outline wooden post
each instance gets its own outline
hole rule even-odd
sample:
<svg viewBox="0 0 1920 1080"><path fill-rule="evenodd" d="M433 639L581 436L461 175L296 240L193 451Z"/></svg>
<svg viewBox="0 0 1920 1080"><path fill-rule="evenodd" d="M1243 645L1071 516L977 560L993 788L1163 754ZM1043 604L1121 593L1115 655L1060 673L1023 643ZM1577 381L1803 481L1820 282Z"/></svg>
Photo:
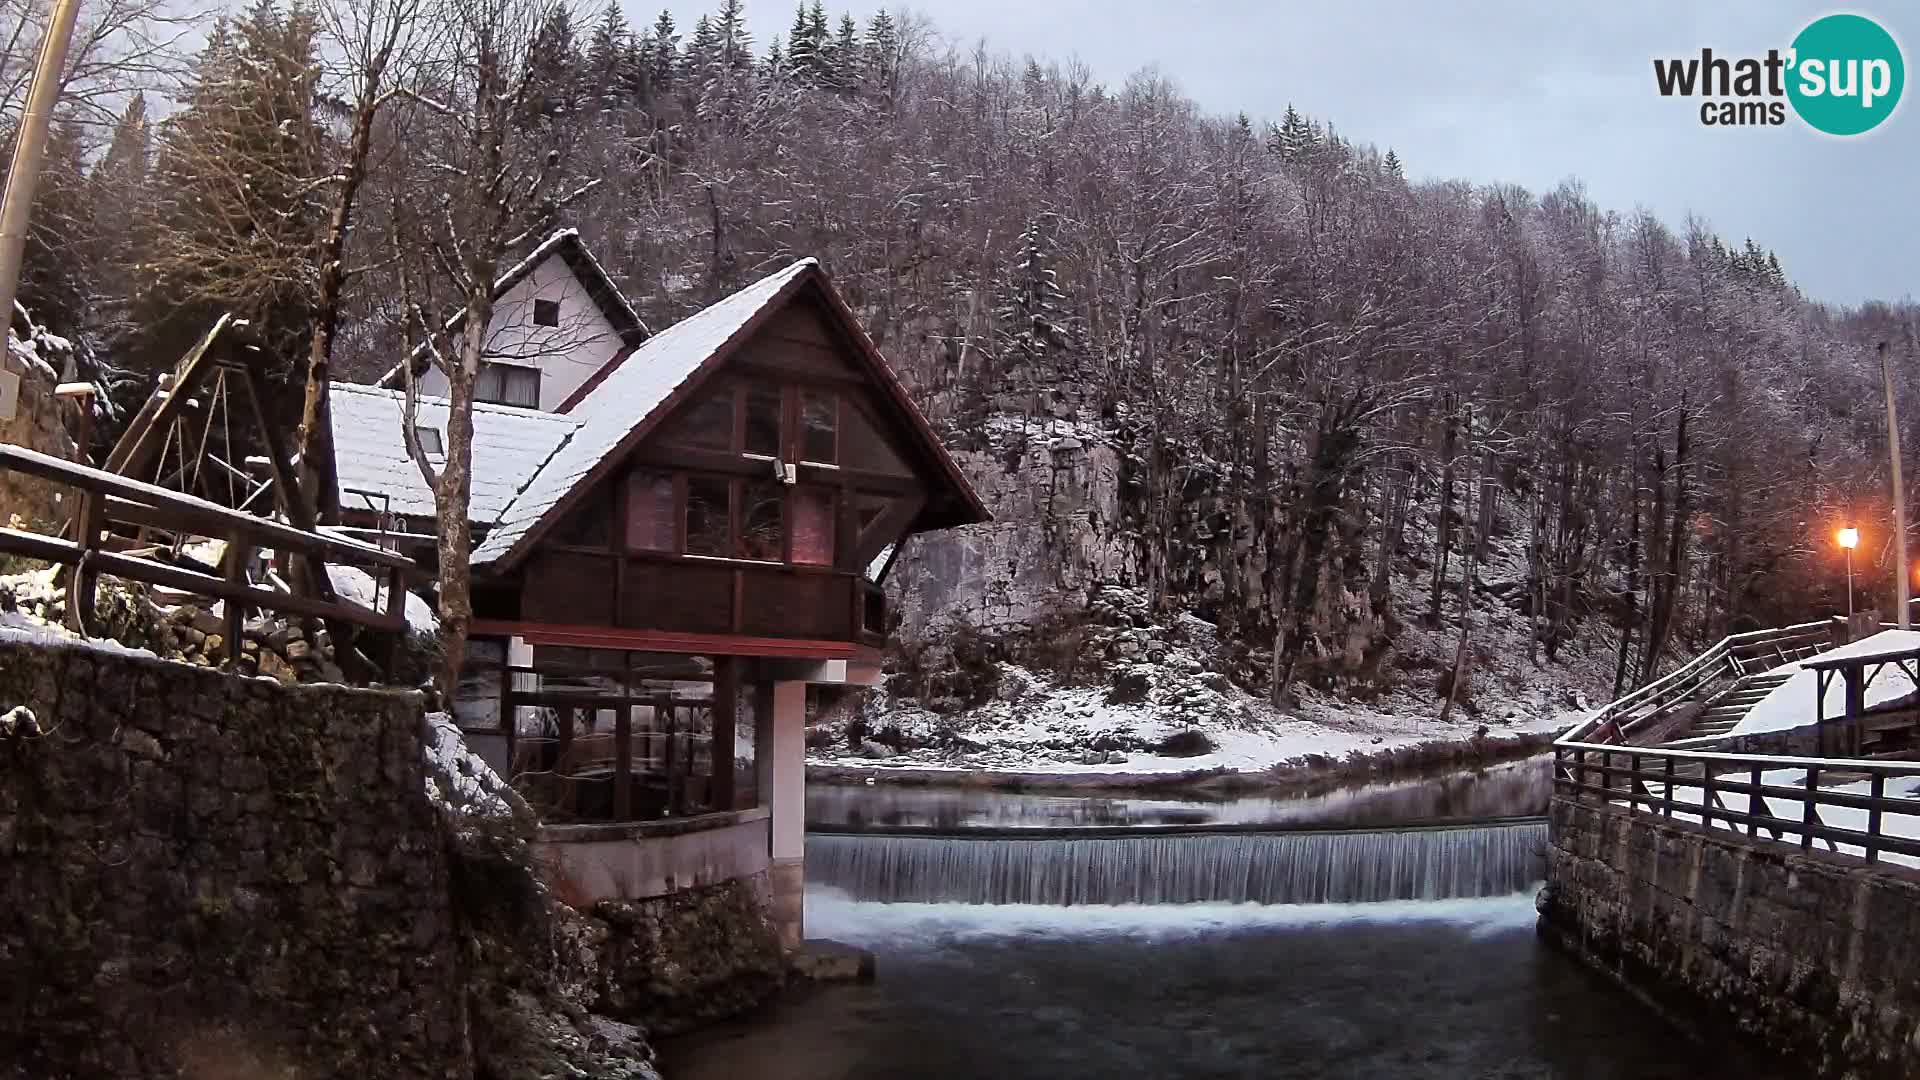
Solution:
<svg viewBox="0 0 1920 1080"><path fill-rule="evenodd" d="M623 706L615 711L616 772L614 778L614 819L621 821L632 820L632 743L631 708Z"/></svg>
<svg viewBox="0 0 1920 1080"><path fill-rule="evenodd" d="M1882 801L1884 797L1884 773L1875 772L1871 778L1870 795L1872 802L1869 809L1869 817L1865 847L1865 859L1870 863L1877 863L1878 851L1878 842L1882 829Z"/></svg>
<svg viewBox="0 0 1920 1080"><path fill-rule="evenodd" d="M711 713L712 724L710 810L735 810L736 775L735 770L737 708L739 693L739 660L732 656L715 657L715 676Z"/></svg>
<svg viewBox="0 0 1920 1080"><path fill-rule="evenodd" d="M1802 839L1803 850L1810 850L1813 842L1812 829L1817 817L1815 809L1818 787L1819 766L1809 766L1806 771Z"/></svg>
<svg viewBox="0 0 1920 1080"><path fill-rule="evenodd" d="M1664 816L1670 819L1673 813L1675 766L1675 759L1669 754L1665 759L1665 801L1662 809Z"/></svg>
<svg viewBox="0 0 1920 1080"><path fill-rule="evenodd" d="M79 496L74 515L75 540L83 548L82 555L69 580L68 601L68 623L80 634L89 635L94 619L97 573L91 565L91 556L97 551L104 522L105 496L91 491L74 489Z"/></svg>
<svg viewBox="0 0 1920 1080"><path fill-rule="evenodd" d="M1760 767L1756 765L1750 771L1749 811L1749 836L1756 836L1759 827L1758 822L1764 804L1759 790L1762 776Z"/></svg>
<svg viewBox="0 0 1920 1080"><path fill-rule="evenodd" d="M238 673L241 654L241 643L244 627L245 605L232 597L223 600L226 643L226 670ZM246 564L251 556L251 548L237 532L229 535L226 556L225 578L230 582L242 586L247 585Z"/></svg>
<svg viewBox="0 0 1920 1080"><path fill-rule="evenodd" d="M1715 798L1713 788L1713 761L1709 759L1702 759L1702 825L1710 828L1712 824L1712 806Z"/></svg>

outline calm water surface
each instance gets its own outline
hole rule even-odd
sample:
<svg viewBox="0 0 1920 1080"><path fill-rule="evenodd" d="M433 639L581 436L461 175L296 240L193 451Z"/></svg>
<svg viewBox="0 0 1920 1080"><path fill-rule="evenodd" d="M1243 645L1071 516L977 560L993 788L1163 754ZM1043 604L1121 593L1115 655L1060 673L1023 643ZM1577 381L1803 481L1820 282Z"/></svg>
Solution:
<svg viewBox="0 0 1920 1080"><path fill-rule="evenodd" d="M1689 1044L1630 998L1537 941L1531 897L1368 905L1063 908L867 904L818 890L809 894L809 932L863 945L877 952L880 978L872 985L823 987L782 1001L763 1015L667 1045L663 1065L669 1080L844 1080L884 1078L1035 1080L1185 1078L1567 1078L1571 1080L1784 1080L1784 1076L1729 1061L1724 1048Z"/></svg>
<svg viewBox="0 0 1920 1080"><path fill-rule="evenodd" d="M815 881L807 896L807 933L872 949L880 976L870 985L821 987L789 995L759 1014L664 1045L663 1072L671 1080L1227 1080L1231 1078L1352 1078L1356 1080L1787 1080L1788 1074L1732 1058L1731 1046L1691 1043L1625 993L1538 941L1531 891L1481 898L1360 904L1160 904L1127 906L868 902ZM1551 790L1544 761L1535 761L1425 781L1366 786L1308 798L1215 801L1045 796L978 790L818 788L808 794L809 823L1017 827L1224 822L1383 827L1411 820L1542 814ZM1034 844L1023 840L954 840L950 844Z"/></svg>

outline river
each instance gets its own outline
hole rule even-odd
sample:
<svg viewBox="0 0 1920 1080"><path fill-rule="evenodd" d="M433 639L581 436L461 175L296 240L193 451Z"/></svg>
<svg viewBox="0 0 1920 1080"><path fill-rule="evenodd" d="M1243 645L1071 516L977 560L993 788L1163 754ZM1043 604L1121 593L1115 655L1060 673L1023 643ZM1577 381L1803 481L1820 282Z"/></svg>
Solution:
<svg viewBox="0 0 1920 1080"><path fill-rule="evenodd" d="M1423 799L1408 785L1382 785L1306 800L1194 802L869 789L816 792L808 804L822 827L940 825L948 837L810 836L807 933L872 949L879 965L875 983L798 990L758 1014L666 1044L662 1066L668 1080L848 1080L878 1078L1037 1080L1183 1078L1567 1078L1571 1080L1773 1080L1765 1065L1732 1061L1728 1046L1690 1042L1634 999L1536 939L1531 888L1512 879L1538 847L1474 837L1476 829L1382 830L1395 817L1430 822L1441 803L1502 817L1545 809L1544 764L1489 769L1477 798L1471 776L1432 781ZM1207 861L1177 845L1214 842L1302 843L1371 854L1268 877L1341 882L1355 872L1374 882L1361 903L1098 902L1137 888L1127 874L1098 876L1076 887L1008 885L1020 902L969 885L986 861L1017 860L1006 880L1072 879L1061 858L1091 866L1135 860L1167 879ZM1224 825L1224 835L1115 837L1111 825ZM1297 864L1302 848L1219 852L1218 860ZM1447 857L1480 862L1472 873L1440 872L1436 844L1458 849L1478 843L1482 854ZM856 847L905 843L948 855L875 858ZM880 902L916 874L922 902ZM1103 826L1099 839L1071 840L1064 824ZM1244 873L1212 888L1230 897L1260 875ZM1248 834L1239 830L1262 822L1311 833ZM1076 853L1087 843L1113 848L1098 858ZM1023 827L1050 831L1026 840L1008 834ZM993 829L993 838L969 839L968 826ZM1377 863L1406 862L1396 873Z"/></svg>

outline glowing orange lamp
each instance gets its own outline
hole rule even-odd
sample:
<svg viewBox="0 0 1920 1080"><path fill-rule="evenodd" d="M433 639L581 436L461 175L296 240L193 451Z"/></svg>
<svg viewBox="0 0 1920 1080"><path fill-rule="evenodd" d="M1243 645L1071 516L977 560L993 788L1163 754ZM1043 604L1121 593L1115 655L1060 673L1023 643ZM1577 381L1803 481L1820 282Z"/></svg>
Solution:
<svg viewBox="0 0 1920 1080"><path fill-rule="evenodd" d="M1859 541L1859 534L1857 528L1847 527L1839 530L1837 534L1837 542L1846 552L1848 583L1848 614L1850 622L1854 613L1853 576L1851 554Z"/></svg>

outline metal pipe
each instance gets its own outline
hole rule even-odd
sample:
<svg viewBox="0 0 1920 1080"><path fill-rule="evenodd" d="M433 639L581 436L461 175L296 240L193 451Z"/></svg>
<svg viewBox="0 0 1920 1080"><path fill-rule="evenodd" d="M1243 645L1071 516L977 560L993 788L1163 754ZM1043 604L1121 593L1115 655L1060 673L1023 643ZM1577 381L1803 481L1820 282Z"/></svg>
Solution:
<svg viewBox="0 0 1920 1080"><path fill-rule="evenodd" d="M7 175L4 197L0 197L0 313L11 327L33 198L43 163L54 108L61 90L62 74L76 18L79 0L57 0L47 31L40 48L36 69L20 124L15 149Z"/></svg>

